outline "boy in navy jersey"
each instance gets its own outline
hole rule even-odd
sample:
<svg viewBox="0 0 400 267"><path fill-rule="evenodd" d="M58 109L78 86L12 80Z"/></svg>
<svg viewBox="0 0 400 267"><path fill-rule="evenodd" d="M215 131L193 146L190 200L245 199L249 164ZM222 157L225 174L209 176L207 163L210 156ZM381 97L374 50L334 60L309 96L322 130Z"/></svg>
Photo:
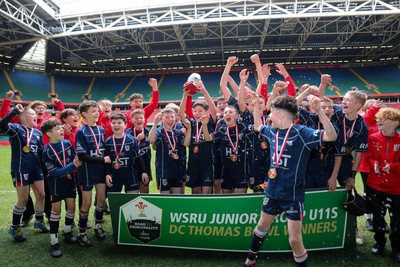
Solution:
<svg viewBox="0 0 400 267"><path fill-rule="evenodd" d="M106 236L102 228L103 216L105 208L106 187L105 178L105 167L104 163L111 163L110 156L104 156L104 129L96 125L99 118L99 109L98 104L94 101L85 101L79 107L80 113L86 121L87 124L82 126L77 132L76 137L76 145L79 160L83 162L78 171L78 183L82 190L83 200L79 215L79 233L78 240L81 246L86 247L93 246L88 238L86 230L89 211L92 199L92 190L94 186L96 191L95 225L94 229L97 240L104 240Z"/></svg>
<svg viewBox="0 0 400 267"><path fill-rule="evenodd" d="M37 116L34 110L30 108L24 108L19 104L13 110L0 121L0 126L9 136L12 151L11 162L11 174L14 186L17 192L17 202L13 209L13 217L11 226L9 232L18 243L26 240L26 236L21 231L20 222L21 224L21 217L25 210L28 199L30 188L33 190L36 198L35 209L35 214L36 220L33 227L40 229L43 232L49 232L49 228L44 225L43 215L44 209L44 199L45 195L44 188L44 181L41 162L41 153L43 149L43 143L42 134L39 130L34 128L37 126ZM10 124L10 120L17 114L21 124Z"/></svg>
<svg viewBox="0 0 400 267"><path fill-rule="evenodd" d="M337 137L334 128L325 114L320 108L319 98L317 98L311 103L313 108L319 116L320 121L323 125L325 130L316 130L308 128L304 126L293 124L294 119L297 115L298 109L295 99L289 96L280 96L272 101L270 117L273 126L262 125L261 116L258 106L258 98L254 96L254 131L258 132L270 141L271 157L271 164L268 172L269 178L268 184L265 193L265 197L259 221L255 229L248 256L243 266L256 266L256 256L276 216L284 212L286 213L289 237L289 243L293 252L293 256L297 266L307 266L307 253L302 241L302 222L304 207L304 201L305 189L304 190L305 168L299 167L307 165L308 160L311 149L320 146L324 140L325 142L334 141Z"/></svg>
<svg viewBox="0 0 400 267"><path fill-rule="evenodd" d="M178 130L174 128L176 121L174 109L166 108L155 116L154 123L149 134L149 141L156 144L156 175L160 189L161 194L182 194L182 159L181 146L190 146L191 130L189 121L185 119L184 124L187 129L186 137ZM162 126L157 128L157 124L162 120Z"/></svg>
<svg viewBox="0 0 400 267"><path fill-rule="evenodd" d="M343 155L342 150L343 144L342 133L336 124L332 123L338 136L335 142L327 143L317 149L312 150L308 164L305 185L306 189L325 188L327 187L330 192L336 190L338 173L341 165ZM301 108L299 112L299 119L301 124L314 129L322 129L323 127L319 120L318 115ZM321 108L330 120L333 115L333 101L325 97L320 98L321 105L320 103ZM309 86L297 99L297 105L302 99L303 93L310 93L314 90ZM312 94L308 97L311 102Z"/></svg>
<svg viewBox="0 0 400 267"><path fill-rule="evenodd" d="M65 225L64 227L63 236L68 243L74 243L78 240L72 233L72 225L74 220L75 212L76 185L74 177L74 169L82 164L78 159L75 150L72 145L68 140L64 140L63 129L58 119L50 119L42 123L41 128L42 133L47 135L50 141L43 151L43 160L48 172L48 181L50 197L52 204L50 220L51 256L56 257L61 257L62 253L60 247L58 238L59 224L61 216L61 203L64 199L66 203Z"/></svg>
<svg viewBox="0 0 400 267"><path fill-rule="evenodd" d="M195 83L201 93L203 94L206 101L196 101L193 105L193 113L194 119L189 119L191 127L191 143L189 149L189 158L186 182L187 186L192 188L192 194L212 194L213 178L213 160L208 160L213 157L212 151L213 147L211 142L205 141L203 133L203 127L201 120L203 116L208 117L213 122L206 125L209 127L208 131L213 131L216 119L216 108L209 94L201 81ZM179 110L179 115L182 121L186 120L185 112L188 93L184 91L183 96ZM210 116L206 116L206 112L210 109Z"/></svg>
<svg viewBox="0 0 400 267"><path fill-rule="evenodd" d="M111 115L110 119L111 121L111 127L113 134L105 142L105 155L110 157L112 162L111 166L107 166L106 182L108 187L108 192L121 192L123 185L127 193L139 193L140 189L139 180L146 185L148 184L148 177L143 161L140 156L140 151L136 138L129 134L125 134L126 124L126 117L121 113L116 113ZM140 165L140 171L135 166L137 160Z"/></svg>
<svg viewBox="0 0 400 267"><path fill-rule="evenodd" d="M206 141L213 141L218 144L219 143L221 154L221 159L223 167L222 170L222 193L226 194L229 193L246 193L247 189L246 172L245 168L246 164L247 139L246 137L249 133L248 127L238 121L239 117L238 110L233 106L227 106L224 111L224 120L225 124L223 124L214 132L210 134L207 125L209 120L208 117L203 117L202 120L204 136Z"/></svg>
<svg viewBox="0 0 400 267"><path fill-rule="evenodd" d="M363 118L357 113L364 105L367 99L367 95L360 91L350 91L345 94L342 103L342 107L334 106L334 114L331 120L337 125L342 132L343 143L344 145L341 152L345 154L343 157L338 176L338 180L339 184L349 190L353 189L355 186L355 177L362 158L362 154L368 150L368 128ZM356 229L356 243L360 245L363 244L363 239L358 230L357 223L357 217L355 217ZM353 159L353 154L355 155Z"/></svg>
<svg viewBox="0 0 400 267"><path fill-rule="evenodd" d="M145 117L144 110L140 109L137 109L131 112L131 120L134 126L126 131L126 133L132 135L136 140L139 146L140 151L147 173L149 181L145 184L140 179L140 193L149 193L149 184L152 179L151 166L151 152L150 143L148 139L149 129L144 126L145 121ZM140 173L136 173L137 177L139 177Z"/></svg>

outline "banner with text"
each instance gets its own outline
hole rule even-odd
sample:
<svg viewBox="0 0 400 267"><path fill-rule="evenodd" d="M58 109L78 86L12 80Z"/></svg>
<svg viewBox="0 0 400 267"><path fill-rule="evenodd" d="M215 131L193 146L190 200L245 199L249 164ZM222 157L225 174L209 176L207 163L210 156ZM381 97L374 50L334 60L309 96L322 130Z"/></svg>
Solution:
<svg viewBox="0 0 400 267"><path fill-rule="evenodd" d="M110 193L109 198L114 236L117 244L126 245L154 246L196 249L234 251L247 251L253 234L253 230L259 219L264 195L256 194L234 195L210 195L206 196L192 195L161 195L151 194L147 195ZM354 241L345 239L354 239L354 228L351 222L342 206L346 198L346 190L338 190L334 192L320 191L306 192L305 213L303 224L303 238L305 246L308 250L331 249L338 249L354 245ZM269 232L261 251L291 251L288 241L287 221L285 215L277 216Z"/></svg>

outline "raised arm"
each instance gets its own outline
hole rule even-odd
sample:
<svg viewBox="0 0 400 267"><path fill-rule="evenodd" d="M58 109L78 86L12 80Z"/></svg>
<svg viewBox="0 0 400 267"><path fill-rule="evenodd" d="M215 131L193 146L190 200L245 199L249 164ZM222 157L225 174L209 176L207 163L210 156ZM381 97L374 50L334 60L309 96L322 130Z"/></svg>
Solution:
<svg viewBox="0 0 400 267"><path fill-rule="evenodd" d="M262 75L262 77L258 86L257 89L256 93L262 96L267 103L268 99L268 80L270 73L270 68L268 64L264 64L261 69Z"/></svg>
<svg viewBox="0 0 400 267"><path fill-rule="evenodd" d="M183 144L185 147L189 147L191 143L191 128L192 128L190 123L188 119L185 118L182 122L186 129L186 132Z"/></svg>
<svg viewBox="0 0 400 267"><path fill-rule="evenodd" d="M324 96L327 85L332 82L331 76L328 74L322 74L321 77L321 82L319 87L318 96L320 97Z"/></svg>
<svg viewBox="0 0 400 267"><path fill-rule="evenodd" d="M247 108L245 101L245 99L244 92L246 83L249 77L250 71L249 73L247 69L243 69L240 73L240 81L238 99L238 103L240 112L245 112L245 111Z"/></svg>
<svg viewBox="0 0 400 267"><path fill-rule="evenodd" d="M195 83L199 88L200 89L200 93L203 94L204 97L209 107L210 113L210 115L214 122L216 122L217 118L217 111L214 103L211 97L205 87L202 81L199 81Z"/></svg>
<svg viewBox="0 0 400 267"><path fill-rule="evenodd" d="M229 74L232 67L232 66L238 62L238 58L234 56L232 56L228 58L227 62L220 80L220 89L225 101L229 101L230 97L231 97L231 93L228 87L228 83L230 78Z"/></svg>
<svg viewBox="0 0 400 267"><path fill-rule="evenodd" d="M152 95L151 102L143 109L145 113L145 119L147 120L151 115L157 107L159 102L159 93L157 81L155 78L150 78L148 82L148 83L152 88Z"/></svg>
<svg viewBox="0 0 400 267"><path fill-rule="evenodd" d="M179 109L178 114L181 120L182 121L184 121L186 119L185 110L186 112L187 103L188 93L187 91L183 91L183 96L181 102L179 106Z"/></svg>
<svg viewBox="0 0 400 267"><path fill-rule="evenodd" d="M296 92L294 82L292 78L291 78L284 65L282 64L276 64L277 72L284 77L285 82L287 82L287 95L294 97L296 97Z"/></svg>
<svg viewBox="0 0 400 267"><path fill-rule="evenodd" d="M285 82L281 81L276 81L273 87L273 88L272 92L268 99L266 107L267 110L270 110L272 102L278 95L279 97L279 92L285 89L285 85L286 87Z"/></svg>
<svg viewBox="0 0 400 267"><path fill-rule="evenodd" d="M329 142L335 141L337 137L337 135L335 129L323 110L321 109L320 105L320 101L319 97L313 96L312 96L310 100L310 103L312 108L316 113L318 115L319 121L323 125L325 132L322 138L322 141Z"/></svg>
<svg viewBox="0 0 400 267"><path fill-rule="evenodd" d="M156 140L156 132L158 125L158 124L161 120L162 116L162 113L160 112L158 113L157 113L154 119L154 123L151 129L150 129L148 138L150 143L154 143Z"/></svg>

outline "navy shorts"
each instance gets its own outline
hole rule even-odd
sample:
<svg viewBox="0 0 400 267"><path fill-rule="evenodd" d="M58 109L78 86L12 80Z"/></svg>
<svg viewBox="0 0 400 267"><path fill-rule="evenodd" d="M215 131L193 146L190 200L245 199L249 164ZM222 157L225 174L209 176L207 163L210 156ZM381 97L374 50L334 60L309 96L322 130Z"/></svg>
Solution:
<svg viewBox="0 0 400 267"><path fill-rule="evenodd" d="M237 189L246 188L248 187L247 180L245 174L245 167L241 164L230 164L230 166L223 166L221 188L224 189L230 190Z"/></svg>
<svg viewBox="0 0 400 267"><path fill-rule="evenodd" d="M282 200L276 200L265 197L263 203L262 211L268 214L273 215L278 215L282 213L283 211L286 215L287 219L292 220L299 221L297 220L302 220L304 216L304 202L300 201Z"/></svg>
<svg viewBox="0 0 400 267"><path fill-rule="evenodd" d="M140 186L139 183L135 182L132 184L127 183L125 184L113 184L113 186L111 187L107 187L107 192L122 192L122 188L124 187L125 188L125 192L133 191L138 190L140 190Z"/></svg>
<svg viewBox="0 0 400 267"><path fill-rule="evenodd" d="M76 196L76 183L73 175L71 173L70 178L70 180L67 176L67 175L55 177L48 179L48 186L50 194L50 202L55 203L65 199L66 198L75 198Z"/></svg>
<svg viewBox="0 0 400 267"><path fill-rule="evenodd" d="M37 181L44 180L44 178L43 173L38 171L38 172L23 173L17 172L12 172L11 175L14 187L17 187L31 185L35 182Z"/></svg>
<svg viewBox="0 0 400 267"><path fill-rule="evenodd" d="M267 181L267 174L266 167L259 163L255 163L257 164L249 164L248 167L248 176L247 180L248 182L249 188L253 189L258 185L262 184Z"/></svg>
<svg viewBox="0 0 400 267"><path fill-rule="evenodd" d="M213 164L208 164L204 166L201 166L192 164L192 165L188 167L186 181L186 186L193 188L195 187L206 186L212 186L213 184Z"/></svg>
<svg viewBox="0 0 400 267"><path fill-rule="evenodd" d="M222 178L222 164L219 160L219 162L215 162L213 163L214 171L214 180L221 180Z"/></svg>
<svg viewBox="0 0 400 267"><path fill-rule="evenodd" d="M177 188L182 187L182 179L181 177L177 177L177 178L170 179L164 178L158 178L158 184L160 188L160 191L169 191L172 187Z"/></svg>

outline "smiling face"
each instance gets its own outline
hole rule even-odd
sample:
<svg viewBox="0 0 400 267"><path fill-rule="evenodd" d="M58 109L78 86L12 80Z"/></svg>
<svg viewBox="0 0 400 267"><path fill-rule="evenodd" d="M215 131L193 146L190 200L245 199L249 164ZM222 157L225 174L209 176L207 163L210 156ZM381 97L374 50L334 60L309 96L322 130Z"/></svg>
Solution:
<svg viewBox="0 0 400 267"><path fill-rule="evenodd" d="M37 116L38 120L41 120L45 114L45 110L46 110L45 106L39 105L37 107L36 105L33 109Z"/></svg>
<svg viewBox="0 0 400 267"><path fill-rule="evenodd" d="M282 119L282 112L281 110L274 107L272 107L270 111L269 117L273 128L279 128L279 123Z"/></svg>
<svg viewBox="0 0 400 267"><path fill-rule="evenodd" d="M99 111L98 107L90 106L86 112L82 112L83 117L84 117L89 125L92 126L96 124L99 118Z"/></svg>
<svg viewBox="0 0 400 267"><path fill-rule="evenodd" d="M50 131L46 133L50 139L52 143L58 142L64 139L64 131L62 126L61 125L57 125Z"/></svg>
<svg viewBox="0 0 400 267"><path fill-rule="evenodd" d="M206 114L206 111L203 106L199 105L198 105L194 107L193 112L194 118L196 121L200 121L201 117Z"/></svg>
<svg viewBox="0 0 400 267"><path fill-rule="evenodd" d="M117 137L123 136L124 133L126 128L126 123L121 119L112 119L111 122L112 132L113 130L114 135L119 136Z"/></svg>
<svg viewBox="0 0 400 267"><path fill-rule="evenodd" d="M135 98L130 101L130 105L133 110L136 109L142 109L143 107L143 99L139 98Z"/></svg>
<svg viewBox="0 0 400 267"><path fill-rule="evenodd" d="M333 102L329 101L321 101L320 106L321 108L329 119L331 118L334 113L333 104Z"/></svg>
<svg viewBox="0 0 400 267"><path fill-rule="evenodd" d="M37 128L37 123L38 117L36 113L33 109L29 108L26 108L20 115L19 117L22 124L23 125L29 128Z"/></svg>
<svg viewBox="0 0 400 267"><path fill-rule="evenodd" d="M104 116L109 117L110 117L110 116L112 112L112 105L106 104L107 103L102 103L100 106L101 109L104 115Z"/></svg>
<svg viewBox="0 0 400 267"><path fill-rule="evenodd" d="M219 112L219 113L223 113L225 108L228 106L228 105L225 100L221 99L223 100L219 100L217 103L216 109L217 108Z"/></svg>
<svg viewBox="0 0 400 267"><path fill-rule="evenodd" d="M144 114L133 114L132 117L132 123L133 123L135 128L139 130L142 130L144 126L145 119L144 118Z"/></svg>
<svg viewBox="0 0 400 267"><path fill-rule="evenodd" d="M77 114L75 113L71 113L73 114L68 115L68 117L64 119L63 120L64 123L67 124L71 125L72 127L76 127L78 126L78 122L79 118Z"/></svg>
<svg viewBox="0 0 400 267"><path fill-rule="evenodd" d="M176 117L174 112L164 112L162 116L162 123L166 130L171 131L175 125L176 121Z"/></svg>
<svg viewBox="0 0 400 267"><path fill-rule="evenodd" d="M229 106L225 108L224 112L224 116L223 118L227 126L233 126L236 124L237 120L239 117L239 115L236 109L237 108L231 107L233 106Z"/></svg>

